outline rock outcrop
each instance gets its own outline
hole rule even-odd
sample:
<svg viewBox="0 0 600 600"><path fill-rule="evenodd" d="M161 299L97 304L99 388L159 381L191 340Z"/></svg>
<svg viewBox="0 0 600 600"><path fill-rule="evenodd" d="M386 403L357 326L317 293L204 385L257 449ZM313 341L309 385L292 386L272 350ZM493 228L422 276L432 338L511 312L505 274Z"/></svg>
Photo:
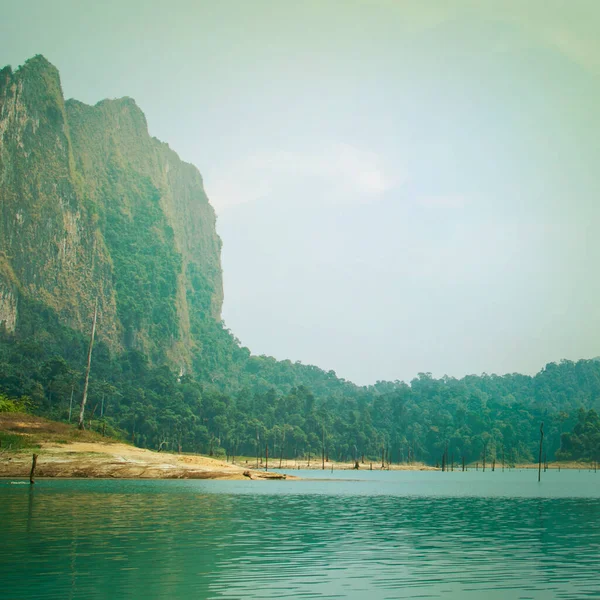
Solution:
<svg viewBox="0 0 600 600"><path fill-rule="evenodd" d="M165 144L149 135L145 116L132 99L104 100L92 107L74 100L64 101L58 70L38 55L13 72L9 66L0 70L0 326L13 333L24 316L20 314L24 298L41 306L63 324L80 331L88 331L96 296L99 302L99 335L113 350L137 349L158 363L165 361L182 370L189 368L195 344L194 320L210 319L219 321L223 296L220 257L221 244L215 228L215 214L205 194L199 170L183 161Z"/></svg>

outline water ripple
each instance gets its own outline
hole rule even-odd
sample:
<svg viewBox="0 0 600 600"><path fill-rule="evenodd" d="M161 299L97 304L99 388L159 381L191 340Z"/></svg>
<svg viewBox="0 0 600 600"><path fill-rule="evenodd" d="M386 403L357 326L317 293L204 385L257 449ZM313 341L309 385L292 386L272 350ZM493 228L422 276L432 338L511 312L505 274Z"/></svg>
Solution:
<svg viewBox="0 0 600 600"><path fill-rule="evenodd" d="M507 473L500 493L467 495L455 488L467 481L469 489L483 490L479 481L447 480L445 496L436 473L392 473L356 482L331 481L281 482L209 482L41 481L32 489L0 483L0 578L3 598L249 598L343 598L381 600L389 598L558 599L600 597L600 503L598 487L600 479L585 473L567 475L570 492L552 495L527 479L531 474ZM581 497L576 497L573 489L581 489Z"/></svg>

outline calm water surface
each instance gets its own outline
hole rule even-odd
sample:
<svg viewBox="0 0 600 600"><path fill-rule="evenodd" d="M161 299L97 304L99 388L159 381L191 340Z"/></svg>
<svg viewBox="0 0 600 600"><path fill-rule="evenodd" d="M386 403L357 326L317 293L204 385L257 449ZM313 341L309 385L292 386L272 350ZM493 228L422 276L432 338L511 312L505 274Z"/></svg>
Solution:
<svg viewBox="0 0 600 600"><path fill-rule="evenodd" d="M600 598L600 472L548 472L540 485L535 472L337 472L299 472L300 476L328 478L309 481L195 481L41 480L32 488L0 480L0 597L5 599L130 598L345 598L374 600L404 598L493 599Z"/></svg>

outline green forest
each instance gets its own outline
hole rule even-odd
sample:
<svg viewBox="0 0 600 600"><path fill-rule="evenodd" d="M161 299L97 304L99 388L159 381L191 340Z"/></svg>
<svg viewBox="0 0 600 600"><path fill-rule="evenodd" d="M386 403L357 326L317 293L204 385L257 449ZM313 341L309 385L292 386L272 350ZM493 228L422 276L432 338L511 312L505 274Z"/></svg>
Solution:
<svg viewBox="0 0 600 600"><path fill-rule="evenodd" d="M195 322L204 343L195 358L196 376L178 374L165 365L154 366L148 357L133 349L114 356L101 340L94 347L85 426L129 439L141 447L226 456L253 456L268 444L273 454L289 458L326 455L330 460L381 460L383 451L388 462L421 462L438 465L446 448L455 461L480 462L485 451L488 461L504 457L508 464L537 459L540 422L544 422L547 459L597 460L600 443L600 421L597 414L600 396L600 362L593 360L550 362L534 377L518 374L435 378L423 372L408 383L394 381L359 387L317 367L250 354L222 324L208 318ZM88 337L60 324L49 308L23 301L19 326L14 334L3 333L0 340L0 391L8 398L25 398L32 412L60 420L68 420L70 403L73 396L73 422L80 404Z"/></svg>

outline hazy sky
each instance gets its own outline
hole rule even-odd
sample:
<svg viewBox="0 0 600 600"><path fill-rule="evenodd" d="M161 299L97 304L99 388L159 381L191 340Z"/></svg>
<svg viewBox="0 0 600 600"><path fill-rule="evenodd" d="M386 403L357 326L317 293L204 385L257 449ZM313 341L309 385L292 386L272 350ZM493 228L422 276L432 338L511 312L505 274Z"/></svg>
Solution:
<svg viewBox="0 0 600 600"><path fill-rule="evenodd" d="M17 66L36 53L43 54L60 69L65 95L93 104L105 97L132 96L146 113L151 132L199 168L218 217L218 230L224 241L225 323L251 351L318 365L362 384L381 379L410 379L420 371L459 376L469 373L536 372L548 361L600 355L600 329L600 3L596 0L289 1L275 0L168 1L1 0L0 63Z"/></svg>

